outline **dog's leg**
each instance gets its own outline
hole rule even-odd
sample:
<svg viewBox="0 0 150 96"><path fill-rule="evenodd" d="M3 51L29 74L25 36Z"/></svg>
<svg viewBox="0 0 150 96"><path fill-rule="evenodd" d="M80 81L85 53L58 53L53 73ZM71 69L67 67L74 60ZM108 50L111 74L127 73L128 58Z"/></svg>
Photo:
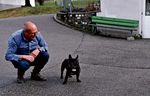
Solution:
<svg viewBox="0 0 150 96"><path fill-rule="evenodd" d="M81 82L81 80L79 80L80 73L80 69L78 70L77 71L76 76L77 82Z"/></svg>
<svg viewBox="0 0 150 96"><path fill-rule="evenodd" d="M67 69L66 74L63 84L66 84L67 83L70 72L70 70L68 70Z"/></svg>
<svg viewBox="0 0 150 96"><path fill-rule="evenodd" d="M63 79L63 73L64 69L65 69L63 65L61 67L61 77L59 78Z"/></svg>
<svg viewBox="0 0 150 96"><path fill-rule="evenodd" d="M70 71L68 75L69 78L72 78L71 73L72 68L71 70L70 68Z"/></svg>
<svg viewBox="0 0 150 96"><path fill-rule="evenodd" d="M81 80L79 80L79 72L76 76L77 82L81 82Z"/></svg>

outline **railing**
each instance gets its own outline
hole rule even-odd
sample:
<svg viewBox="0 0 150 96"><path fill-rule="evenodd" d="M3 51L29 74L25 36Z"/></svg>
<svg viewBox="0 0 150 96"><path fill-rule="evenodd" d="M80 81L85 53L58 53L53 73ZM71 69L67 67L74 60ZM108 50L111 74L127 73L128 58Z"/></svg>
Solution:
<svg viewBox="0 0 150 96"><path fill-rule="evenodd" d="M59 12L58 11L57 16L56 18L61 21L65 23L74 27L79 28L85 30L89 28L88 24L89 24L91 20L90 19L91 16L95 16L96 14L96 12L70 12L72 13L68 12Z"/></svg>

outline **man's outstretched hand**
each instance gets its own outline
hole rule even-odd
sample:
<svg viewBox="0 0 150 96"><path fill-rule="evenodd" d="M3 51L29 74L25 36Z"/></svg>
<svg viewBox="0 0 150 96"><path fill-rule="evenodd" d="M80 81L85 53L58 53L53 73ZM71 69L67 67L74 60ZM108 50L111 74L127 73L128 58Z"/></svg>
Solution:
<svg viewBox="0 0 150 96"><path fill-rule="evenodd" d="M33 62L35 58L31 55L20 55L20 58L24 60L26 60L30 62Z"/></svg>
<svg viewBox="0 0 150 96"><path fill-rule="evenodd" d="M32 51L30 55L34 57L35 59L37 57L40 52L39 49L34 49L36 50Z"/></svg>
<svg viewBox="0 0 150 96"><path fill-rule="evenodd" d="M24 60L26 60L30 62L34 62L35 58L37 57L40 52L39 49L36 49L33 51L28 55L20 55L20 58Z"/></svg>

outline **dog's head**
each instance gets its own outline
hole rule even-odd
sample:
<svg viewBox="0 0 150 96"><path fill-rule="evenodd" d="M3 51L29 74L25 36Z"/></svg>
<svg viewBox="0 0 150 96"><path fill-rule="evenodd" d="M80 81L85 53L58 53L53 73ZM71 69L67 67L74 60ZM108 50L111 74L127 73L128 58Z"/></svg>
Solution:
<svg viewBox="0 0 150 96"><path fill-rule="evenodd" d="M73 57L69 54L69 60L68 58L69 64L68 66L70 67L68 68L77 69L79 66L78 54L75 58L71 58Z"/></svg>

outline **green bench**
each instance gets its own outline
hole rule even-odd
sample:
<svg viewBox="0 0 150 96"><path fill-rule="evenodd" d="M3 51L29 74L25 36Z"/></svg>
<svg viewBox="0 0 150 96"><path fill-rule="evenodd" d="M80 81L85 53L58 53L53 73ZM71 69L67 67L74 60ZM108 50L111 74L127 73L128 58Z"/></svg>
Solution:
<svg viewBox="0 0 150 96"><path fill-rule="evenodd" d="M97 33L97 27L101 27L103 29L109 28L113 29L124 30L130 32L132 36L133 31L137 31L138 30L139 22L138 20L123 19L119 18L104 17L100 16L92 16L91 19L91 23L88 25L92 26L92 33L95 34Z"/></svg>

